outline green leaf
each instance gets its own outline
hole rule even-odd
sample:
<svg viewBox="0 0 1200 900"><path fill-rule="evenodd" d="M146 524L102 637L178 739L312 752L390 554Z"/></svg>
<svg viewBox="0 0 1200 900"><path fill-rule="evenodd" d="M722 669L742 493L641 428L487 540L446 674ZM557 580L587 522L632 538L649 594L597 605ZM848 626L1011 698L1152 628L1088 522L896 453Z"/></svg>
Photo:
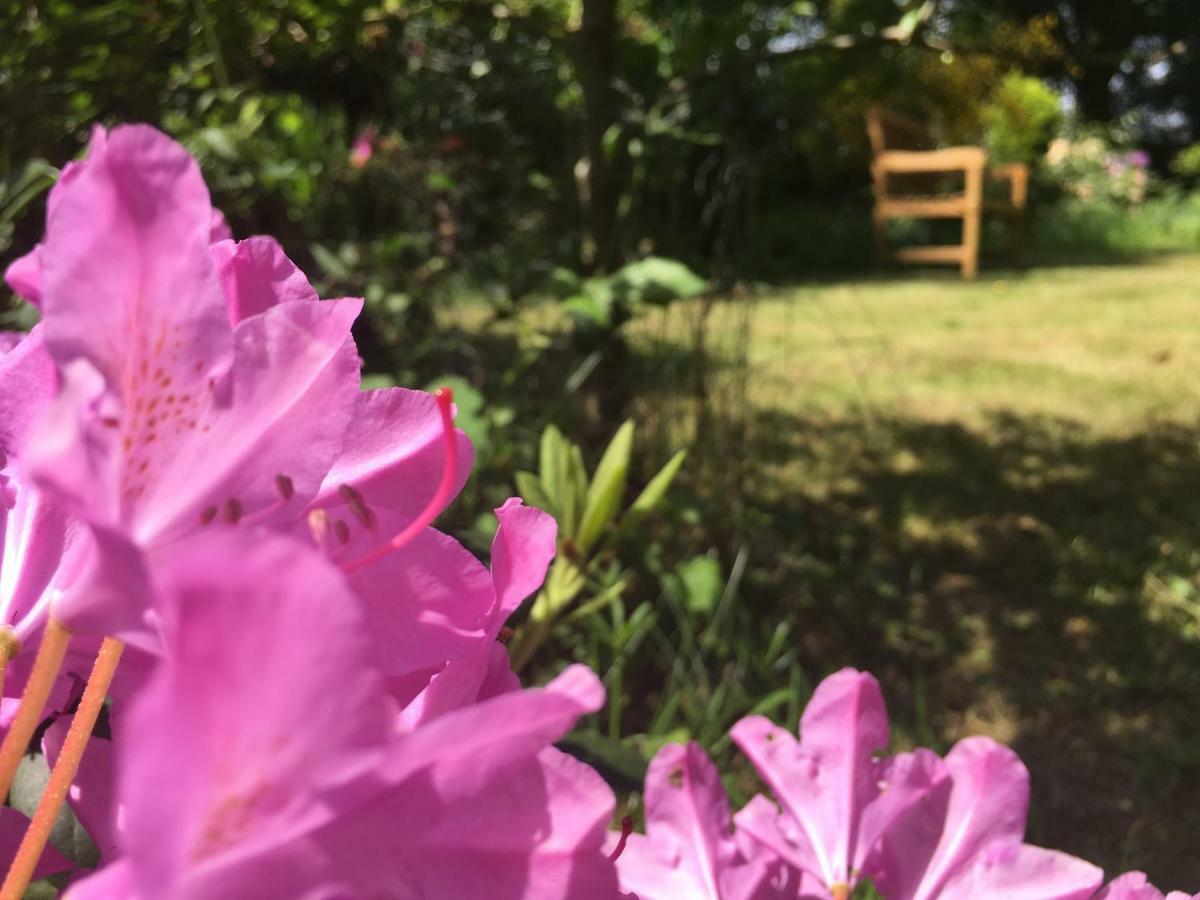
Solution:
<svg viewBox="0 0 1200 900"><path fill-rule="evenodd" d="M352 274L350 269L342 259L334 252L321 244L314 243L309 246L314 259L323 271L330 277L341 280L348 279Z"/></svg>
<svg viewBox="0 0 1200 900"><path fill-rule="evenodd" d="M863 880L857 884L851 896L851 900L886 900L883 896L869 880Z"/></svg>
<svg viewBox="0 0 1200 900"><path fill-rule="evenodd" d="M562 481L562 474L566 464L565 441L557 427L552 424L546 426L542 434L539 459L539 474L543 491L550 503L551 510L556 516L561 515L562 499L560 488ZM565 535L560 534L560 539Z"/></svg>
<svg viewBox="0 0 1200 900"><path fill-rule="evenodd" d="M491 424L485 412L485 400L481 392L462 376L448 375L431 380L425 390L432 391L439 387L449 387L453 392L456 409L455 425L466 433L472 443L477 458L484 458L490 446L490 436Z"/></svg>
<svg viewBox="0 0 1200 900"><path fill-rule="evenodd" d="M677 566L674 573L684 606L693 615L706 615L711 614L722 594L723 580L720 563L715 557L705 556L697 556L685 561Z"/></svg>
<svg viewBox="0 0 1200 900"><path fill-rule="evenodd" d="M566 477L566 481L570 486L569 493L571 502L568 508L564 513L565 521L569 523L567 534L574 534L582 517L589 484L588 474L586 469L581 450L578 445L568 442L568 457Z"/></svg>
<svg viewBox="0 0 1200 900"><path fill-rule="evenodd" d="M634 429L633 421L627 421L618 430L606 449L597 467L587 494L587 499L577 538L577 542L584 553L589 551L615 517L622 499L628 474Z"/></svg>
<svg viewBox="0 0 1200 900"><path fill-rule="evenodd" d="M622 530L633 528L661 503L668 489L680 470L687 455L687 450L679 450L648 483L627 511L622 522Z"/></svg>
<svg viewBox="0 0 1200 900"><path fill-rule="evenodd" d="M599 771L609 783L625 790L641 790L647 764L635 749L620 741L615 741L599 732L576 730L563 737L558 745L561 750L587 763Z"/></svg>
<svg viewBox="0 0 1200 900"><path fill-rule="evenodd" d="M665 304L678 299L684 299L702 294L707 288L706 281L681 262L661 257L649 257L627 264L616 272L610 280L613 292L619 298L629 303Z"/></svg>
<svg viewBox="0 0 1200 900"><path fill-rule="evenodd" d="M519 470L515 475L515 482L518 493L527 504L553 514L552 505L547 497L537 476L532 473Z"/></svg>

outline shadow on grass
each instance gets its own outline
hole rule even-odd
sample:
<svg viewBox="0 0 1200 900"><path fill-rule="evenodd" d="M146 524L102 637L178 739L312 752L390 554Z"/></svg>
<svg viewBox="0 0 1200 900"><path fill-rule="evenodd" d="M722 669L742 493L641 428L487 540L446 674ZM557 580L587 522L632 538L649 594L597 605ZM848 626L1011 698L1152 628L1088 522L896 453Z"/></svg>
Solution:
<svg viewBox="0 0 1200 900"><path fill-rule="evenodd" d="M834 487L791 496L756 490L749 519L758 565L751 601L766 615L794 615L809 636L806 656L821 673L846 664L869 668L881 676L896 723L912 738L943 748L965 734L984 730L1013 744L1033 773L1033 802L1029 840L1086 856L1111 871L1139 867L1165 886L1200 885L1200 861L1180 850L1200 828L1200 637L1191 603L1200 556L1200 523L1194 503L1200 492L1200 430L1164 425L1127 439L1097 439L1076 422L995 415L984 429L897 419L829 426L774 414L756 419L749 453L765 467L758 486L798 483L796 470L783 477L778 465L811 472L837 462L813 481Z"/></svg>

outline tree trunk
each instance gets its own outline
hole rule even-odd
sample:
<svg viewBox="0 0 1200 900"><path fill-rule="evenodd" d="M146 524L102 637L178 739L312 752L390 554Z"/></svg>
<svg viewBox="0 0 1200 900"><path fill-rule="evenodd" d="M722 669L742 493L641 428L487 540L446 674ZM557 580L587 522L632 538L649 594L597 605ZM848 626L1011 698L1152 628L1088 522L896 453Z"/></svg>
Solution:
<svg viewBox="0 0 1200 900"><path fill-rule="evenodd" d="M617 97L613 85L616 66L617 0L584 0L576 66L584 101L585 170L578 173L585 182L581 186L581 202L584 220L584 236L581 256L586 267L593 270L610 270L619 261L620 249L616 225L619 196L619 187L615 161L604 150L604 136L617 119Z"/></svg>

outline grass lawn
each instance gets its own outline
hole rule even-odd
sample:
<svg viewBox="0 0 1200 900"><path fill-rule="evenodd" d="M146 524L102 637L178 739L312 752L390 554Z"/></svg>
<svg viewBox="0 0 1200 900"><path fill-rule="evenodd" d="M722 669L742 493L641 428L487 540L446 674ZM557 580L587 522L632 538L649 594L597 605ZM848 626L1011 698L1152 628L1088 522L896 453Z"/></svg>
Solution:
<svg viewBox="0 0 1200 900"><path fill-rule="evenodd" d="M758 617L786 617L804 636L804 660L814 677L844 664L870 668L882 676L902 743L919 740L944 748L962 735L983 732L1014 744L1032 769L1034 793L1030 839L1083 854L1112 869L1137 866L1171 887L1200 886L1200 860L1184 849L1200 831L1200 334L1197 322L1200 257L1187 255L1135 266L1040 269L1027 273L987 273L973 285L941 272L774 290L716 304L709 315L711 408L702 412L659 391L642 399L642 415L699 418L700 440L726 441L704 478L713 490L745 498L740 530L753 553L746 599ZM695 303L648 317L635 332L649 359L663 359L696 319Z"/></svg>

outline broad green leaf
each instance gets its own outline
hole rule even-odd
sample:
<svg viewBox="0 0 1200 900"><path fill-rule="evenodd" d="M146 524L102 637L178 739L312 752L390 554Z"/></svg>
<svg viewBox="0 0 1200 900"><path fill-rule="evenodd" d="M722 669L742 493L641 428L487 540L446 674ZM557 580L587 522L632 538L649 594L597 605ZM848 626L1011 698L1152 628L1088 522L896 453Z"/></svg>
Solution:
<svg viewBox="0 0 1200 900"><path fill-rule="evenodd" d="M625 265L610 278L613 293L630 304L642 303L662 304L699 295L707 289L706 281L681 262L661 257L649 257Z"/></svg>
<svg viewBox="0 0 1200 900"><path fill-rule="evenodd" d="M714 556L696 556L677 565L674 573L683 603L690 614L699 615L711 614L721 596L724 585L719 561Z"/></svg>
<svg viewBox="0 0 1200 900"><path fill-rule="evenodd" d="M616 515L623 495L630 463L634 425L632 421L627 421L618 430L606 449L597 467L587 493L587 499L578 533L577 542L584 554L592 548Z"/></svg>

